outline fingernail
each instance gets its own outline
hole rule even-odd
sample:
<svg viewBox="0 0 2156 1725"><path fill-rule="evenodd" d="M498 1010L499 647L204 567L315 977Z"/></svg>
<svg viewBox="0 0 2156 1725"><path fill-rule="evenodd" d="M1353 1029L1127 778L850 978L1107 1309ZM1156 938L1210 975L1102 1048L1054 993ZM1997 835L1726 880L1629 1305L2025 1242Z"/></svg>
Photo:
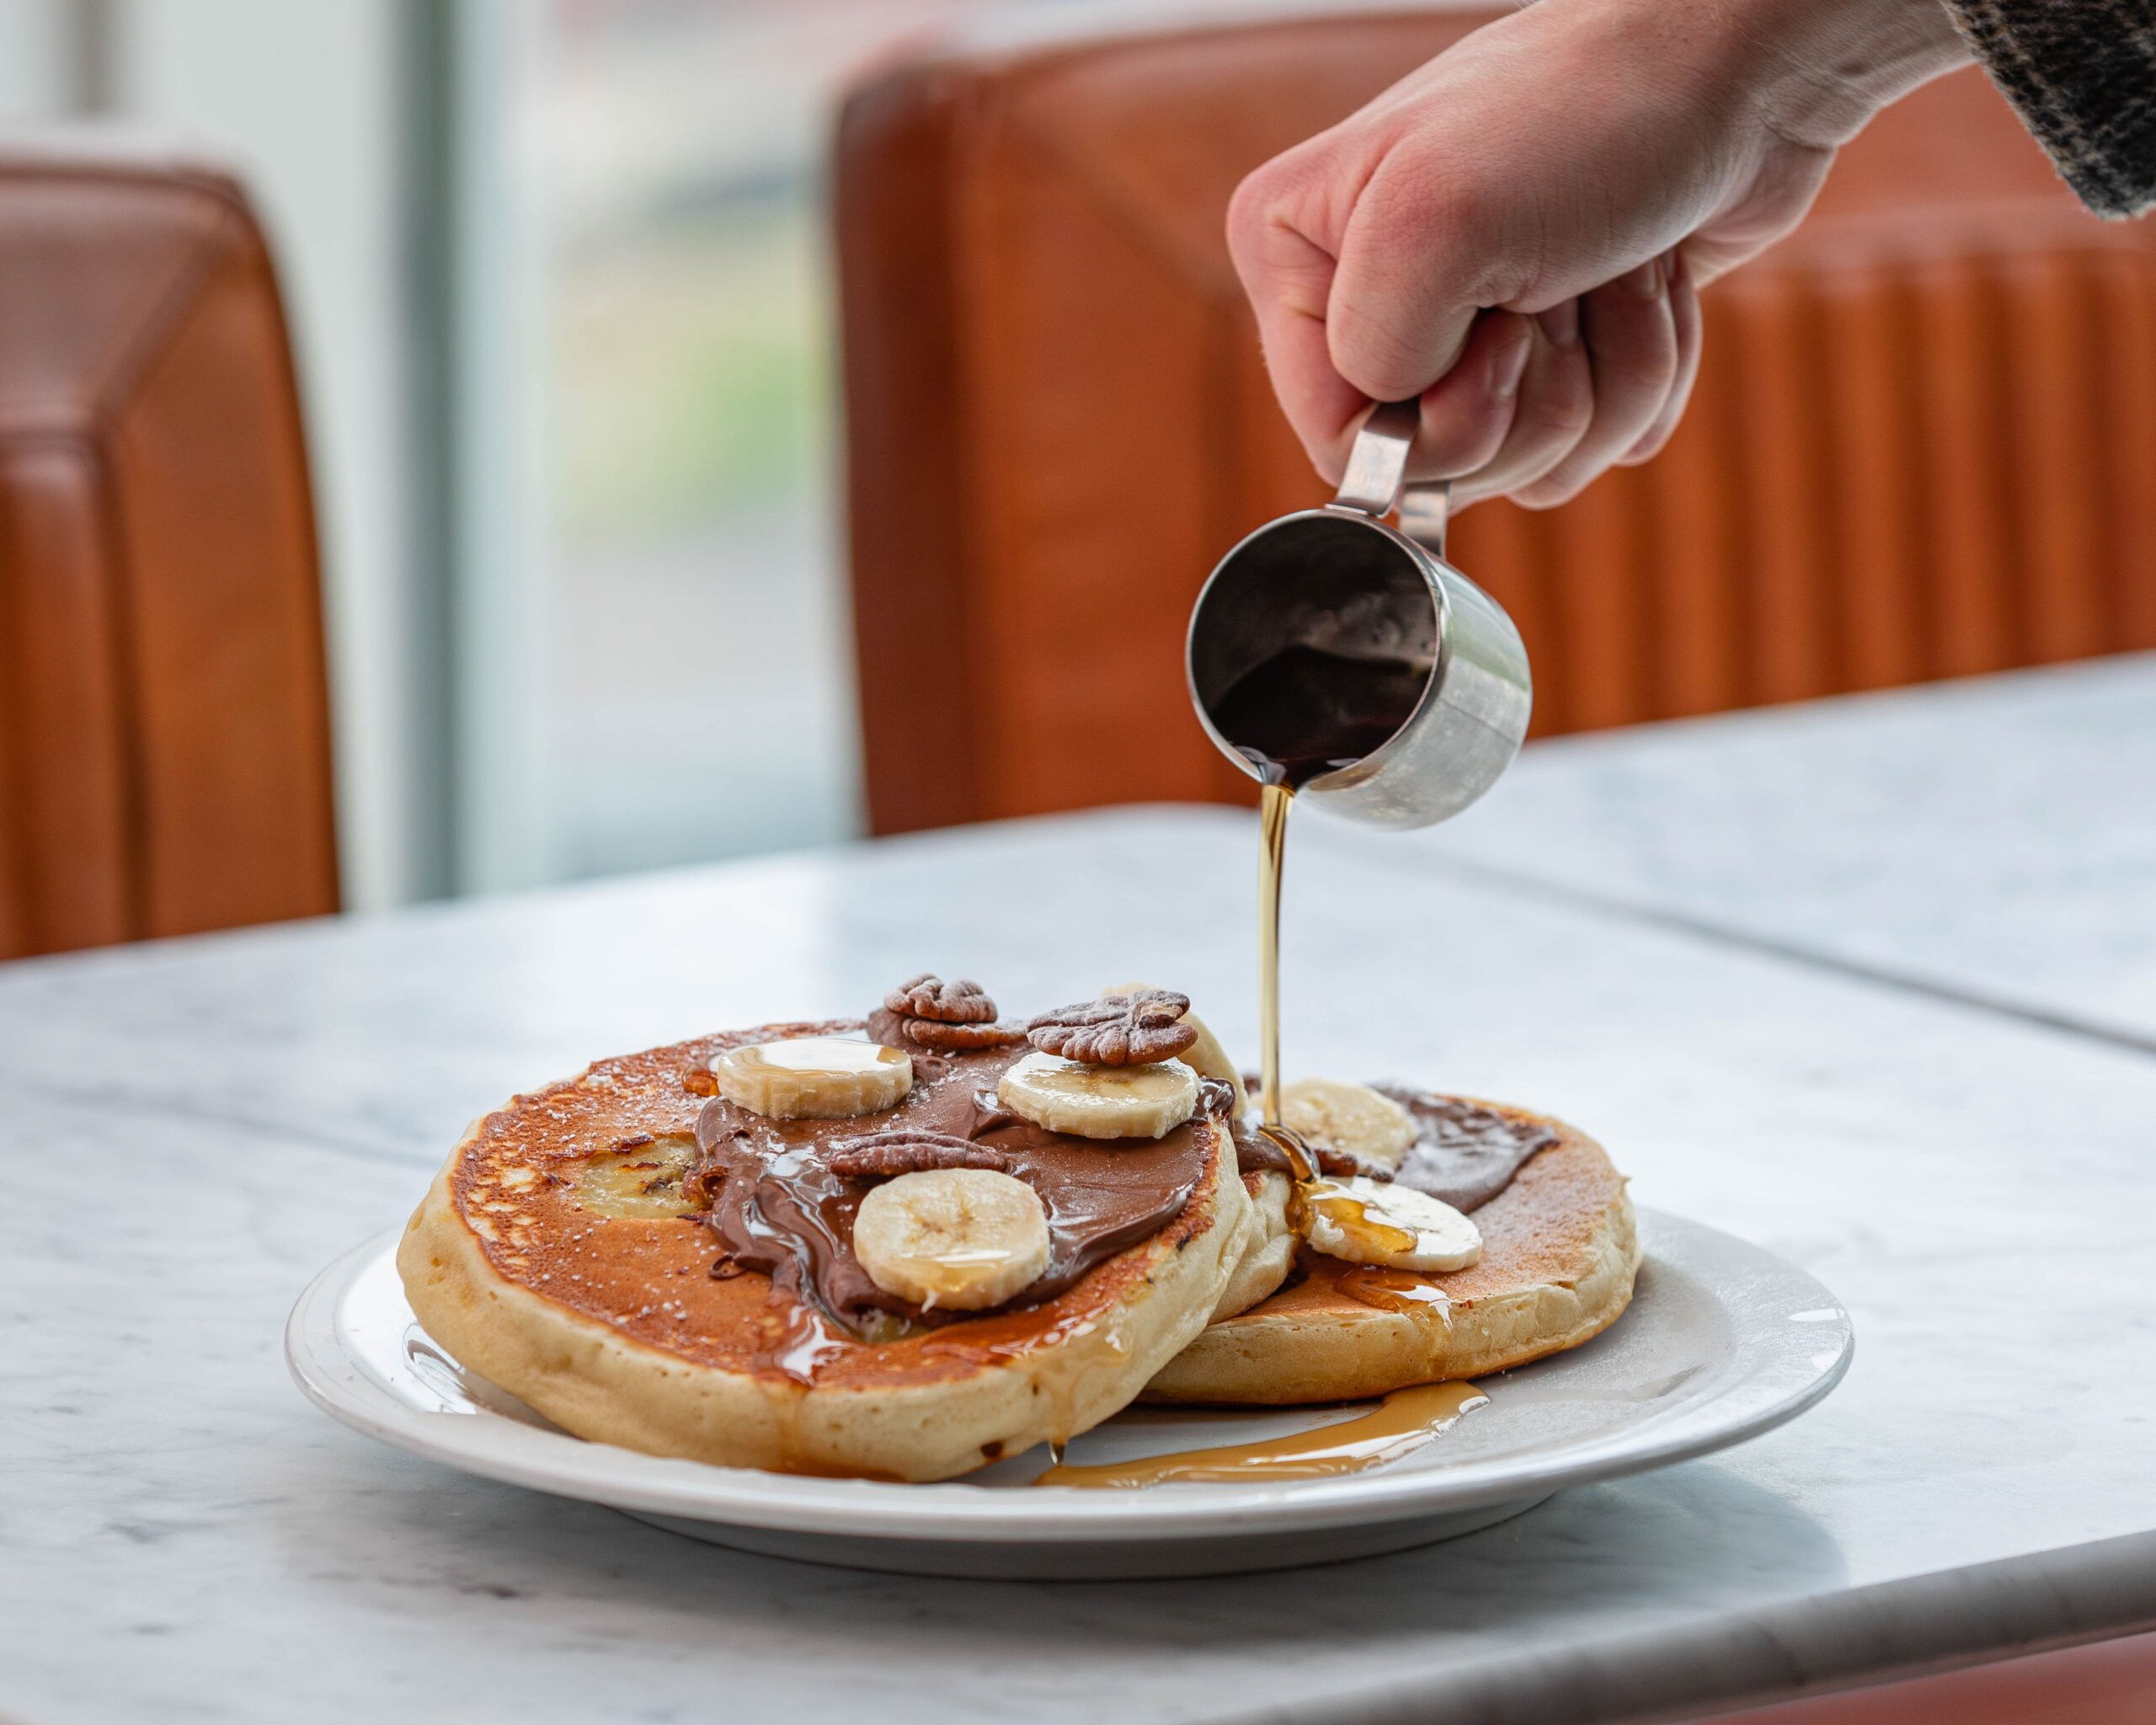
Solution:
<svg viewBox="0 0 2156 1725"><path fill-rule="evenodd" d="M1492 396L1499 402L1511 401L1517 394L1531 352L1531 332L1523 320L1517 335L1493 353L1490 360L1489 387Z"/></svg>
<svg viewBox="0 0 2156 1725"><path fill-rule="evenodd" d="M1577 342L1579 334L1579 310L1577 300L1567 300L1536 315L1536 319L1545 338L1554 345L1561 348L1571 346Z"/></svg>
<svg viewBox="0 0 2156 1725"><path fill-rule="evenodd" d="M1618 285L1641 299L1653 300L1662 293L1662 280L1658 259L1652 259L1619 278Z"/></svg>

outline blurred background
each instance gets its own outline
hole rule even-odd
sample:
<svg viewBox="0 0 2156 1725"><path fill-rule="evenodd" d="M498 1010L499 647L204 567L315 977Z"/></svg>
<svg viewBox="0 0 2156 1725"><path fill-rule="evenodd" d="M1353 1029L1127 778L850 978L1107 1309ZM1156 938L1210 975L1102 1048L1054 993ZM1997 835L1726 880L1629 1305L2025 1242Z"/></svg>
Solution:
<svg viewBox="0 0 2156 1725"><path fill-rule="evenodd" d="M291 326L320 524L345 902L359 908L830 841L860 829L859 765L835 489L834 311L822 182L835 99L850 79L929 34L988 11L1081 13L1083 0L0 0L0 117L19 123L94 115L199 146L238 173L273 247Z"/></svg>
<svg viewBox="0 0 2156 1725"><path fill-rule="evenodd" d="M1321 496L1272 403L1219 232L1239 174L1353 108L1490 13L1470 7L1235 0L0 0L1 454L0 545L21 608L0 638L22 695L0 731L0 955L690 862L886 831L1113 801L1241 795L1188 716L1179 669L1182 617L1214 558L1257 521ZM1490 505L1461 523L1454 556L1513 611L1536 662L1538 736L2156 645L2156 262L2148 229L2087 218L1978 73L1933 85L1853 145L1801 233L1708 296L1706 360L1690 419L1665 456L1545 516ZM228 535L276 486L237 476L245 430L230 403L181 414L99 355L144 283L141 232L180 232L221 199L241 211L235 278L296 372L298 471L255 587L211 590L244 560ZM65 590L47 501L60 327L83 324L64 442L91 451L75 520L148 523L101 576L117 655L99 807L67 744L71 692L37 688L42 605ZM289 699L253 710L220 654L275 602ZM173 144L230 173L213 184L169 166ZM165 581L195 608L188 633L157 606ZM257 354L271 420L291 387ZM326 654L329 769L318 766L321 670ZM311 481L322 614L305 522Z"/></svg>

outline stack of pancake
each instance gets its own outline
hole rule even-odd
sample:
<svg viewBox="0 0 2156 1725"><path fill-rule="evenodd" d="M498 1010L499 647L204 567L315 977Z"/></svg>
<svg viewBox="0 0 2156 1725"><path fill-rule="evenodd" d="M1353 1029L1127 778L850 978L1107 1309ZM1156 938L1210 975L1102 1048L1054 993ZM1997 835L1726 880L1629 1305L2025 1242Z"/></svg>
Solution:
<svg viewBox="0 0 2156 1725"><path fill-rule="evenodd" d="M724 1465L900 1480L944 1479L1087 1429L1134 1402L1291 1403L1352 1400L1512 1366L1586 1340L1619 1316L1630 1299L1638 1251L1624 1183L1595 1143L1560 1121L1410 1089L1314 1081L1287 1089L1284 1117L1318 1155L1323 1178L1297 1188L1276 1146L1250 1130L1239 1073L1180 994L1134 986L1010 1024L978 985L927 975L904 982L863 1020L767 1025L600 1062L574 1078L511 1101L469 1129L410 1221L397 1258L409 1301L430 1335L462 1362L579 1436Z"/></svg>

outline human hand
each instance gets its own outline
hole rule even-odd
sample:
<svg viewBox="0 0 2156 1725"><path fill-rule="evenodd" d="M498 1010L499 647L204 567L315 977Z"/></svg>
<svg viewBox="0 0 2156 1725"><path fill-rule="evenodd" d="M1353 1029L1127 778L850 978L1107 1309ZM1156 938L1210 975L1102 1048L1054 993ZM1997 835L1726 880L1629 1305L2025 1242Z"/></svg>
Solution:
<svg viewBox="0 0 2156 1725"><path fill-rule="evenodd" d="M1644 462L1662 448L1680 417L1700 360L1699 289L1789 232L1810 205L1838 147L1881 107L1967 56L1938 0L1543 0L1476 32L1337 126L1270 162L1243 181L1229 211L1230 248L1257 316L1275 392L1315 466L1337 483L1354 430L1372 401L1422 397L1412 478L1453 478L1456 505L1502 494L1537 509L1566 501L1608 467Z"/></svg>

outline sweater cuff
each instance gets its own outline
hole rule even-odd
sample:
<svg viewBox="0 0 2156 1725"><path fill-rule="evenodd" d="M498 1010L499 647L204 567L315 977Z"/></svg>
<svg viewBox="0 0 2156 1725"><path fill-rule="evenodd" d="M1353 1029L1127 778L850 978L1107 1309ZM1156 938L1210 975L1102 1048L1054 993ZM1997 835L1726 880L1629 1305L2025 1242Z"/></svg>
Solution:
<svg viewBox="0 0 2156 1725"><path fill-rule="evenodd" d="M2084 204L2107 217L2134 215L2156 202L2156 7L2148 0L1945 0L1947 8L1996 83Z"/></svg>

